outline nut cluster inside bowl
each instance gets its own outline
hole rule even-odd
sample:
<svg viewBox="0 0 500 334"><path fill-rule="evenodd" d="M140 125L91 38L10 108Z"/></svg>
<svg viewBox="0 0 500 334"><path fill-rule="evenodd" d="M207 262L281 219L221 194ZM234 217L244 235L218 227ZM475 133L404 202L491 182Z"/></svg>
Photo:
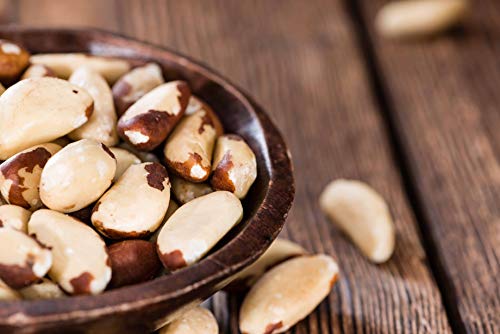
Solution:
<svg viewBox="0 0 500 334"><path fill-rule="evenodd" d="M242 201L257 177L257 157L241 136L225 132L217 111L199 97L193 95L189 83L179 80L165 82L161 67L155 63L147 63L134 67L128 60L75 53L30 55L22 46L10 41L0 40L0 80L3 85L0 100L0 198L0 300L58 298L70 295L95 295L109 289L143 282L191 265L203 258L243 217Z"/></svg>

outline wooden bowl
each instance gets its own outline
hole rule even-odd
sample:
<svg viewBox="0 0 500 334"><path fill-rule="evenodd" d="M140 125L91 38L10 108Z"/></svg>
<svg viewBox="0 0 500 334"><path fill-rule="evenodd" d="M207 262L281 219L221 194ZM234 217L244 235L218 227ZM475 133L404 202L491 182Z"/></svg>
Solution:
<svg viewBox="0 0 500 334"><path fill-rule="evenodd" d="M162 66L166 81L181 78L188 81L194 93L209 103L219 115L228 133L237 133L245 139L255 152L258 164L258 177L243 204L245 213L244 220L223 239L208 256L195 265L145 283L109 291L97 296L83 296L51 300L0 302L0 333L147 333L162 326L182 308L201 302L230 282L233 275L255 261L277 236L282 228L294 196L294 182L290 157L282 136L262 109L239 89L210 69L184 56L162 48L111 33L96 30L54 29L42 29L18 27L5 27L0 29L0 37L18 42L33 53L68 52L85 52L98 55L116 56L131 59L135 62L154 61Z"/></svg>

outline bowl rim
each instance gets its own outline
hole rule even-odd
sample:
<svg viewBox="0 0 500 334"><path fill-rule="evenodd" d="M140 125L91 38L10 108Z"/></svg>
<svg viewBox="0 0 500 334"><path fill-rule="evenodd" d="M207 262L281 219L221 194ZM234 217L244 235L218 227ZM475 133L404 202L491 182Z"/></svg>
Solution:
<svg viewBox="0 0 500 334"><path fill-rule="evenodd" d="M79 319L95 319L111 314L123 313L146 307L170 299L185 296L197 289L216 285L220 288L229 282L228 278L257 259L270 245L282 229L294 198L295 190L291 157L280 132L260 106L242 90L220 74L201 62L165 47L117 33L94 28L38 27L10 25L0 27L0 33L64 33L78 35L86 35L89 42L105 38L110 45L125 46L130 43L133 47L145 48L152 53L144 55L167 60L195 71L218 84L238 99L255 118L264 136L264 154L266 167L270 175L267 191L260 205L254 215L248 218L248 223L239 233L220 248L197 263L182 270L146 282L108 291L102 294L93 296L76 296L68 298L28 301L24 300L0 302L0 325L12 326L16 327L25 324L36 324L49 323L61 320L72 321ZM274 222L264 229L258 225L267 222ZM204 278L195 279L202 273ZM89 49L85 53L96 53ZM233 255L223 257L224 253Z"/></svg>

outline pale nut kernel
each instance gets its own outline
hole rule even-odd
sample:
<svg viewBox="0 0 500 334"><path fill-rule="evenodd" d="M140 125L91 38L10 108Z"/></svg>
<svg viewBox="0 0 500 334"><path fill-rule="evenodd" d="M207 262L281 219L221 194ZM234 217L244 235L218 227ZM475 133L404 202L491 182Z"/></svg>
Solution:
<svg viewBox="0 0 500 334"><path fill-rule="evenodd" d="M20 206L26 209L35 210L43 205L42 204L39 193L40 180L42 171L48 160L62 148L58 145L53 143L48 143L35 146L25 150L11 157L0 165L0 192L8 203Z"/></svg>
<svg viewBox="0 0 500 334"><path fill-rule="evenodd" d="M174 213L163 226L157 240L157 250L164 267L170 270L176 270L190 265L196 262L209 252L212 247L230 230L241 221L243 214L243 209L241 203L232 193L224 191L218 191L197 198L183 205L178 209Z"/></svg>
<svg viewBox="0 0 500 334"><path fill-rule="evenodd" d="M28 52L22 47L14 42L3 39L0 39L0 81L5 84L6 83L10 83L19 77L22 72L28 65L30 56Z"/></svg>
<svg viewBox="0 0 500 334"><path fill-rule="evenodd" d="M214 191L208 184L202 183L195 183L188 181L176 176L172 176L171 179L172 187L172 191L175 197L179 203L184 204L194 199L207 194L208 194Z"/></svg>
<svg viewBox="0 0 500 334"><path fill-rule="evenodd" d="M40 64L33 64L28 67L23 74L21 78L21 80L22 80L30 78L49 77L56 77L56 76L55 72L48 67L44 65Z"/></svg>
<svg viewBox="0 0 500 334"><path fill-rule="evenodd" d="M328 255L314 255L312 256L300 256L287 261L275 267L263 275L252 288L246 296L240 309L239 326L242 333L249 334L271 334L284 332L311 313L330 292L338 276L338 264Z"/></svg>
<svg viewBox="0 0 500 334"><path fill-rule="evenodd" d="M200 109L182 118L175 128L165 144L164 153L165 159L169 167L178 175L187 180L194 182L203 182L209 177L211 170L211 161L215 143L217 136L222 134L222 127L217 117L208 105L200 101ZM191 101L196 100L192 96Z"/></svg>
<svg viewBox="0 0 500 334"><path fill-rule="evenodd" d="M189 310L167 325L159 330L159 334L219 334L219 329L218 324L213 314L208 310L199 306Z"/></svg>
<svg viewBox="0 0 500 334"><path fill-rule="evenodd" d="M58 77L66 79L78 68L84 66L88 67L102 75L110 84L114 83L117 79L130 70L130 63L126 60L109 57L105 57L78 53L53 53L49 54L38 54L30 56L30 62L33 64L42 64L52 69Z"/></svg>
<svg viewBox="0 0 500 334"><path fill-rule="evenodd" d="M144 163L130 166L120 178L99 200L94 207L91 219L93 225L102 234L112 239L139 238L149 235L159 227L168 208L170 197L170 184L166 168L157 163Z"/></svg>
<svg viewBox="0 0 500 334"><path fill-rule="evenodd" d="M306 254L306 250L299 245L288 240L277 238L271 245L254 263L236 275L232 283L224 289L230 291L244 290L254 285L257 280L267 271L279 264L292 258Z"/></svg>
<svg viewBox="0 0 500 334"><path fill-rule="evenodd" d="M398 1L390 2L380 9L375 20L375 25L379 33L384 36L392 38L411 38L431 36L446 30L456 25L462 21L468 10L469 4L469 0L409 0L407 1Z"/></svg>
<svg viewBox="0 0 500 334"><path fill-rule="evenodd" d="M159 234L163 226L172 215L179 207L179 206L175 200L171 197L167 211L163 219L161 224L151 236L149 240L152 242L156 243Z"/></svg>
<svg viewBox="0 0 500 334"><path fill-rule="evenodd" d="M218 137L213 158L213 174L211 180L212 187L217 190L224 190L232 192L240 199L244 198L257 176L257 165L255 155L251 149L240 136L232 135L225 135Z"/></svg>
<svg viewBox="0 0 500 334"><path fill-rule="evenodd" d="M64 80L48 77L33 78L20 81L7 89L0 97L0 160L5 160L17 153L32 146L48 142L63 136L87 122L93 111L93 99L86 91Z"/></svg>
<svg viewBox="0 0 500 334"><path fill-rule="evenodd" d="M94 111L88 122L67 135L71 140L89 139L93 139L102 143L108 146L115 146L118 142L118 136L116 130L117 119L111 90L105 79L97 72L88 67L81 67L76 69L70 77L69 82L84 89L90 94L94 101Z"/></svg>
<svg viewBox="0 0 500 334"><path fill-rule="evenodd" d="M21 299L21 297L19 293L8 286L0 279L0 301L17 300Z"/></svg>
<svg viewBox="0 0 500 334"><path fill-rule="evenodd" d="M161 85L155 88L143 96L130 107L126 111L121 117L118 122L118 132L120 137L136 148L142 150L148 151L154 149L164 141L183 115L187 106L189 98L191 94L188 85L183 81L173 81Z"/></svg>
<svg viewBox="0 0 500 334"><path fill-rule="evenodd" d="M138 164L142 162L136 155L125 149L120 148L116 147L111 147L110 149L116 159L117 166L116 168L116 172L114 177L113 182L116 182L131 165Z"/></svg>
<svg viewBox="0 0 500 334"><path fill-rule="evenodd" d="M118 146L118 147L128 151L133 154L137 156L143 162L155 162L160 163L160 161L158 157L154 153L141 151L137 149L128 143L126 142L121 142Z"/></svg>
<svg viewBox="0 0 500 334"><path fill-rule="evenodd" d="M43 244L51 248L53 256L53 265L49 272L50 278L60 286L63 290L72 295L95 294L101 293L106 287L111 278L111 269L105 243L92 228L72 217L52 210L42 209L32 214L28 227L29 233L34 236Z"/></svg>
<svg viewBox="0 0 500 334"><path fill-rule="evenodd" d="M116 171L116 161L110 150L103 144L93 140L87 139L83 139L68 145L55 154L47 163L42 172L40 186L40 197L43 203L49 208L58 211L66 213L77 211L96 201L106 190L110 186Z"/></svg>
<svg viewBox="0 0 500 334"><path fill-rule="evenodd" d="M0 279L13 289L20 289L32 284L42 278L48 272L52 265L52 255L50 250L43 246L35 239L18 230L9 228L0 228Z"/></svg>
<svg viewBox="0 0 500 334"><path fill-rule="evenodd" d="M27 226L29 219L31 215L31 212L19 206L13 205L0 205L0 227L12 228L27 233Z"/></svg>
<svg viewBox="0 0 500 334"><path fill-rule="evenodd" d="M127 240L116 243L108 247L108 253L110 257L112 270L112 277L109 286L113 288L139 283L153 279L163 267L157 255L155 246L152 242L136 239L133 240Z"/></svg>
<svg viewBox="0 0 500 334"><path fill-rule="evenodd" d="M387 205L384 199L373 189L363 182L352 180L345 180L341 179L332 182L326 187L320 197L320 205L322 210L330 219L334 223L345 233L349 236L354 243L362 252L367 257L372 261L376 263L382 263L388 260L391 256L394 250L395 242L395 228Z"/></svg>
<svg viewBox="0 0 500 334"><path fill-rule="evenodd" d="M18 291L23 299L30 300L49 299L53 299L66 297L66 295L63 291L57 284L46 278L42 278L42 280L22 289Z"/></svg>
<svg viewBox="0 0 500 334"><path fill-rule="evenodd" d="M123 75L113 86L112 90L117 113L120 116L134 103L147 93L156 87L164 83L164 79L162 75L162 69L157 63L149 63L147 64L133 69L129 72Z"/></svg>

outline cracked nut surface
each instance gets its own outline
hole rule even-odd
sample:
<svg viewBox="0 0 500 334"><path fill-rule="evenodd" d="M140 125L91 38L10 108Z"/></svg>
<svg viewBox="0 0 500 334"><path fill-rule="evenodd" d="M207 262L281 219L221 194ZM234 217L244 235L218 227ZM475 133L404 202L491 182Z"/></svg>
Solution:
<svg viewBox="0 0 500 334"><path fill-rule="evenodd" d="M169 205L170 195L170 184L166 168L158 163L150 162L130 166L120 178L99 200L95 206L91 217L92 223L97 230L104 235L113 239L136 238L144 237L155 231L160 225Z"/></svg>
<svg viewBox="0 0 500 334"><path fill-rule="evenodd" d="M67 213L77 211L96 201L106 190L110 185L116 172L116 161L113 155L105 145L93 140L87 139L83 139L68 145L55 154L47 163L42 172L40 186L40 197L43 203L49 208L58 211Z"/></svg>
<svg viewBox="0 0 500 334"><path fill-rule="evenodd" d="M240 199L246 196L247 193L257 176L257 165L255 155L251 149L240 136L231 134L218 137L213 158L213 174L211 180L211 184L214 189L220 190L224 190L232 192Z"/></svg>
<svg viewBox="0 0 500 334"><path fill-rule="evenodd" d="M92 228L72 217L52 210L42 209L33 213L28 225L29 235L34 235L42 244L51 248L53 256L53 265L49 272L50 278L60 286L66 292L73 295L102 293L111 279L111 271L110 262L105 243Z"/></svg>
<svg viewBox="0 0 500 334"><path fill-rule="evenodd" d="M159 334L218 334L219 332L218 324L213 314L208 310L202 307L198 306L189 310L167 325L159 330Z"/></svg>
<svg viewBox="0 0 500 334"><path fill-rule="evenodd" d="M150 63L133 69L129 72L123 75L113 86L112 91L117 113L120 116L134 103L147 93L156 87L164 83L161 67L155 63Z"/></svg>
<svg viewBox="0 0 500 334"><path fill-rule="evenodd" d="M51 251L41 244L35 239L18 230L9 228L0 228L0 279L13 289L19 289L30 285L42 278L48 272L52 265L52 256Z"/></svg>
<svg viewBox="0 0 500 334"><path fill-rule="evenodd" d="M78 68L84 66L89 68L99 73L110 83L114 83L117 79L130 70L130 65L128 61L121 59L106 57L96 56L80 53L52 53L48 54L38 54L30 56L30 62L33 64L39 64L47 66L54 71L57 76L66 79Z"/></svg>
<svg viewBox="0 0 500 334"><path fill-rule="evenodd" d="M320 197L320 204L321 208L330 219L334 223L345 233L349 236L356 246L372 261L376 263L381 263L387 261L393 253L395 244L395 228L387 205L384 199L373 189L363 182L352 180L345 180L341 179L332 182L326 187Z"/></svg>
<svg viewBox="0 0 500 334"><path fill-rule="evenodd" d="M0 81L3 83L11 83L14 79L18 78L21 73L28 66L30 54L22 47L18 44L4 39L0 39Z"/></svg>
<svg viewBox="0 0 500 334"><path fill-rule="evenodd" d="M108 146L115 146L118 142L118 135L116 131L117 118L113 101L111 90L107 82L98 72L87 67L80 67L75 70L69 78L69 82L80 87L88 92L94 101L94 111L87 123L68 134L68 137L73 140L88 139L93 139Z"/></svg>
<svg viewBox="0 0 500 334"><path fill-rule="evenodd" d="M208 105L195 97L191 97L190 102L194 101L198 102L198 109L190 114L183 117L177 125L167 140L164 149L164 153L165 159L169 167L178 175L187 180L194 182L203 182L209 177L211 170L211 164L214 147L217 136L222 135L222 127L218 118Z"/></svg>
<svg viewBox="0 0 500 334"><path fill-rule="evenodd" d="M224 191L217 191L195 199L183 205L178 209L174 213L163 226L159 234L157 241L157 248L160 259L165 267L170 270L174 270L182 268L192 264L199 260L232 228L241 221L243 214L243 209L239 199L235 197L232 193Z"/></svg>
<svg viewBox="0 0 500 334"><path fill-rule="evenodd" d="M467 12L469 5L469 0L411 0L407 1L396 1L390 2L381 8L376 18L375 23L376 27L380 34L387 37L400 39L405 38L425 37L439 33L459 23L464 17Z"/></svg>
<svg viewBox="0 0 500 334"><path fill-rule="evenodd" d="M42 78L33 78L20 81L7 89L0 97L0 160L5 160L17 153L32 146L48 142L63 136L87 122L93 111L93 99L85 90L66 81L56 78L44 77Z"/></svg>
<svg viewBox="0 0 500 334"><path fill-rule="evenodd" d="M121 138L138 149L148 151L153 149L160 145L167 137L184 113L191 93L187 84L183 81L173 81L161 85L155 88L143 96L130 107L126 111L120 118L118 122L118 132Z"/></svg>
<svg viewBox="0 0 500 334"><path fill-rule="evenodd" d="M31 212L19 206L5 204L7 205L0 205L0 227L6 227L15 229L27 233L27 226L29 219L31 215Z"/></svg>
<svg viewBox="0 0 500 334"><path fill-rule="evenodd" d="M300 256L287 261L273 268L261 277L245 297L240 310L239 324L241 332L245 334L270 334L284 332L311 313L330 292L338 276L338 264L328 255L313 255L311 256Z"/></svg>
<svg viewBox="0 0 500 334"><path fill-rule="evenodd" d="M30 210L35 210L42 206L39 191L41 173L47 162L53 155L61 149L59 145L52 143L48 143L35 146L25 150L11 157L0 165L0 191L3 197L11 204L17 205Z"/></svg>

